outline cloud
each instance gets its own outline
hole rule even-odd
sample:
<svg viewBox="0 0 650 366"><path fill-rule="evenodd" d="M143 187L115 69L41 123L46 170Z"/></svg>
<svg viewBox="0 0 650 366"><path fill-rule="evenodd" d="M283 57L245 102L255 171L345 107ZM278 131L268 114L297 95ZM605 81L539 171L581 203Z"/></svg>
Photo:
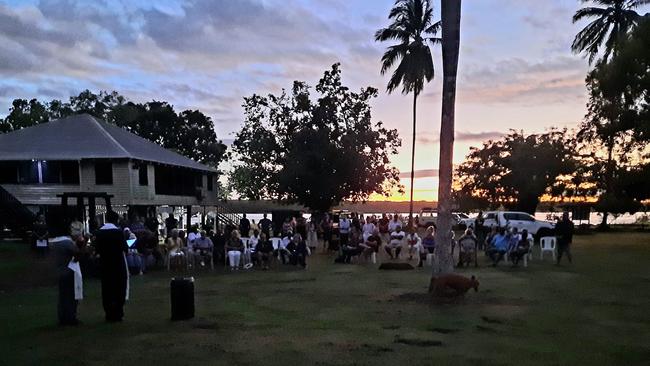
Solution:
<svg viewBox="0 0 650 366"><path fill-rule="evenodd" d="M439 173L438 169L424 169L420 170L415 170L414 173L415 171L414 177L417 178L423 178L438 177ZM401 172L399 175L400 178L403 178L410 179L411 172L409 171L407 172Z"/></svg>
<svg viewBox="0 0 650 366"><path fill-rule="evenodd" d="M505 132L491 131L474 132L466 131L455 131L455 141L460 142L472 142L483 141L500 138L506 134ZM416 142L420 144L436 144L440 142L439 136L439 132L431 132L429 133L421 133L416 136Z"/></svg>

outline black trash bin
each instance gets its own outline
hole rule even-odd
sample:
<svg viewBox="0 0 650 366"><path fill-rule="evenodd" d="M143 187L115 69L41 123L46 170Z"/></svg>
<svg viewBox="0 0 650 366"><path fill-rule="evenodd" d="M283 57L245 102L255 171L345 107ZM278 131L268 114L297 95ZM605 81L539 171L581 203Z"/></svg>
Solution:
<svg viewBox="0 0 650 366"><path fill-rule="evenodd" d="M171 295L171 320L185 320L193 318L195 314L194 291L194 277L188 278L173 278L170 283Z"/></svg>

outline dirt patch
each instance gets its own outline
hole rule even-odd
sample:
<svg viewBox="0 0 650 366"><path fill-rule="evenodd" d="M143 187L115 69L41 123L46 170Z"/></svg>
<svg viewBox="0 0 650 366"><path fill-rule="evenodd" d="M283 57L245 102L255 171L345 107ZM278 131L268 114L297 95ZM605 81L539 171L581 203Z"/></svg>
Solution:
<svg viewBox="0 0 650 366"><path fill-rule="evenodd" d="M382 329L391 330L396 330L401 328L401 326L397 325L385 325L387 326L382 326Z"/></svg>
<svg viewBox="0 0 650 366"><path fill-rule="evenodd" d="M481 316L481 319L485 322L491 324L504 324L504 321L500 319L495 318L486 316Z"/></svg>
<svg viewBox="0 0 650 366"><path fill-rule="evenodd" d="M438 340L431 340L415 338L403 338L399 336L396 336L394 342L395 343L403 344L420 347L439 347L443 346L443 342Z"/></svg>
<svg viewBox="0 0 650 366"><path fill-rule="evenodd" d="M489 327L481 325L476 325L476 329L481 332L492 333L496 333L497 331L496 329Z"/></svg>
<svg viewBox="0 0 650 366"><path fill-rule="evenodd" d="M449 334L456 333L460 331L460 329L444 328L434 327L426 329L432 332L443 334Z"/></svg>
<svg viewBox="0 0 650 366"><path fill-rule="evenodd" d="M193 328L197 329L206 330L212 330L219 329L219 325L215 322L206 320L199 319L192 324Z"/></svg>

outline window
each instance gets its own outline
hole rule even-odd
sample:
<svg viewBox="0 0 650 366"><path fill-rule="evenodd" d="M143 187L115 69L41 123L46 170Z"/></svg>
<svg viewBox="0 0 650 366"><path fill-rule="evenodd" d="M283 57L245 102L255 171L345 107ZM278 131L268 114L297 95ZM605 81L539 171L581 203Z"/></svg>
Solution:
<svg viewBox="0 0 650 366"><path fill-rule="evenodd" d="M520 220L519 215L520 214L512 213L504 213L504 219L509 220L507 221L514 220Z"/></svg>
<svg viewBox="0 0 650 366"><path fill-rule="evenodd" d="M207 177L207 189L208 191L212 191L213 189L213 185L214 177L210 174L208 174Z"/></svg>
<svg viewBox="0 0 650 366"><path fill-rule="evenodd" d="M52 184L57 184L61 182L61 163L57 161L41 161L41 174L43 183Z"/></svg>
<svg viewBox="0 0 650 366"><path fill-rule="evenodd" d="M534 217L528 214L522 213L523 214L518 214L518 219L522 221L535 221Z"/></svg>
<svg viewBox="0 0 650 366"><path fill-rule="evenodd" d="M487 213L489 214L485 214L485 220L496 220L496 214L494 213Z"/></svg>
<svg viewBox="0 0 650 366"><path fill-rule="evenodd" d="M79 162L75 161L61 161L61 184L73 184L77 185L80 183L79 170Z"/></svg>
<svg viewBox="0 0 650 366"><path fill-rule="evenodd" d="M19 177L19 183L24 184L38 184L40 181L39 176L38 161L22 161L18 163Z"/></svg>
<svg viewBox="0 0 650 366"><path fill-rule="evenodd" d="M203 174L199 173L198 173L196 174L195 175L195 186L198 187L203 187Z"/></svg>
<svg viewBox="0 0 650 366"><path fill-rule="evenodd" d="M113 185L113 175L112 162L106 161L97 160L94 167L95 169L95 175L96 185Z"/></svg>
<svg viewBox="0 0 650 366"><path fill-rule="evenodd" d="M148 186L148 165L140 162L138 174L139 172L139 185L142 186Z"/></svg>
<svg viewBox="0 0 650 366"><path fill-rule="evenodd" d="M2 161L0 164L0 184L14 184L18 183L18 163L11 161Z"/></svg>

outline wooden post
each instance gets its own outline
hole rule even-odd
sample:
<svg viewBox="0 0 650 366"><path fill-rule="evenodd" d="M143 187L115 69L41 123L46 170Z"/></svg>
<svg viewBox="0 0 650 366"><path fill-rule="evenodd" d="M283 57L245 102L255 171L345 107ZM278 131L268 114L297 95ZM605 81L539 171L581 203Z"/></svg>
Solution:
<svg viewBox="0 0 650 366"><path fill-rule="evenodd" d="M191 223L192 207L193 206L190 205L186 206L187 215L186 220L186 232L188 232L191 227Z"/></svg>

